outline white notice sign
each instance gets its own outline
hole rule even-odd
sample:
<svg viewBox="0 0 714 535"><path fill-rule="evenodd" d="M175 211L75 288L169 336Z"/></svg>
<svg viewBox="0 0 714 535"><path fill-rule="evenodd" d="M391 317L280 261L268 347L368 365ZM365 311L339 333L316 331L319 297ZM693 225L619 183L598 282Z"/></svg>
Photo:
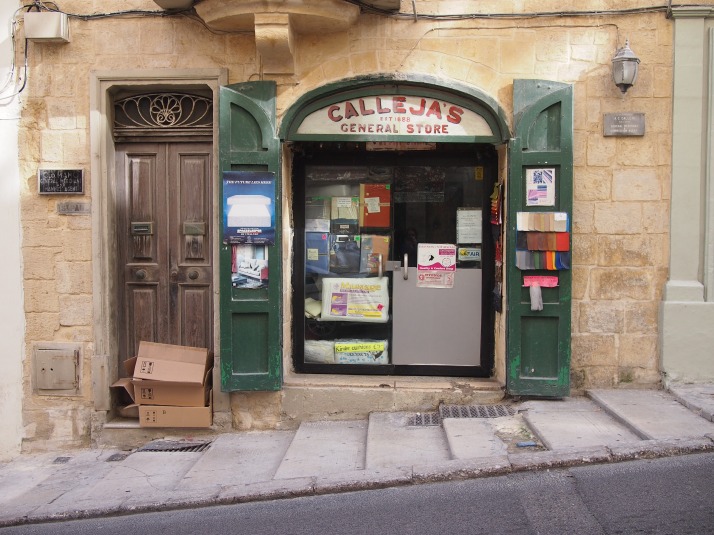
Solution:
<svg viewBox="0 0 714 535"><path fill-rule="evenodd" d="M479 209L463 208L457 208L457 243L462 244L471 244L482 243L482 211Z"/></svg>

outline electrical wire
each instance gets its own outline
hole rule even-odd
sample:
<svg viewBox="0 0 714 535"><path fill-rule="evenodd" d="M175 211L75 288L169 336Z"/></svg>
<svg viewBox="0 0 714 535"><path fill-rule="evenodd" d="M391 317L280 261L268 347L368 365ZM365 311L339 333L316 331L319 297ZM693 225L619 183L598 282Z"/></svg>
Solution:
<svg viewBox="0 0 714 535"><path fill-rule="evenodd" d="M25 38L24 51L24 68L22 78L22 85L19 89L8 95L2 95L14 81L16 69L16 51L15 44L16 28L19 23L18 15L24 8L29 10L34 6L23 6L17 9L13 14L10 21L11 66L6 80L0 90L0 101L10 100L17 96L23 91L26 86L28 75L28 40Z"/></svg>
<svg viewBox="0 0 714 535"><path fill-rule="evenodd" d="M556 17L564 18L569 17L616 16L631 15L664 12L671 14L673 7L679 8L688 7L711 7L711 4L678 4L673 6L671 0L665 5L623 9L592 10L576 11L562 11L515 13L481 13L459 14L418 14L419 19L450 21L476 19L526 19ZM360 7L362 12L395 18L413 20L416 13L407 13L379 8L362 0L344 0L349 3Z"/></svg>
<svg viewBox="0 0 714 535"><path fill-rule="evenodd" d="M702 4L682 4L672 5L672 0L668 0L666 5L624 9L513 13L473 13L451 14L417 14L416 5L413 1L414 13L406 13L377 7L362 0L344 0L349 3L357 6L365 13L406 20L429 20L444 21L521 19L589 17L620 16L665 12L669 18L673 8L711 6ZM27 57L28 43L26 39L24 50L25 54L23 82L19 90L10 95L3 96L2 92L9 87L15 74L15 28L18 23L17 15L21 10L32 11L30 10L57 12L64 14L71 18L87 21L116 17L161 17L182 16L200 24L210 32L218 35L229 34L249 34L251 30L231 31L213 30L195 13L194 6L205 0L194 0L192 6L179 10L129 10L87 14L65 12L53 1L33 0L31 4L27 4L16 10L11 21L12 29L12 63L8 78L0 89L0 100L5 100L19 95L27 84Z"/></svg>
<svg viewBox="0 0 714 535"><path fill-rule="evenodd" d="M165 16L178 14L182 12L191 10L193 8L188 8L184 10L171 11L155 10L129 10L88 14L82 14L67 12L60 9L56 3L52 2L44 2L41 0L35 0L32 4L25 7L36 7L43 11L56 12L62 13L68 16L68 17L86 21L113 17L130 16Z"/></svg>
<svg viewBox="0 0 714 535"><path fill-rule="evenodd" d="M503 26L488 26L488 30L498 30L517 29L526 30L552 28L586 28L584 29L611 27L615 29L616 35L616 42L619 42L619 25L612 23L606 23L597 25L557 24L544 24L524 26L515 26L511 25ZM457 27L441 27L431 28L425 31L403 58L398 68L401 69L425 37L432 32L438 31L443 32L471 30L470 31L478 30L484 28L474 27L461 26Z"/></svg>

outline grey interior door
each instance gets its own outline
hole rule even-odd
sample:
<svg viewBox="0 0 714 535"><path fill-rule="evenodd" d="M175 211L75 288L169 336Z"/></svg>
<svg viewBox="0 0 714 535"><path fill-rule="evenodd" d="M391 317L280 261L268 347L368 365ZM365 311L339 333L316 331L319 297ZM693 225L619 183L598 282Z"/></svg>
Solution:
<svg viewBox="0 0 714 535"><path fill-rule="evenodd" d="M461 210L469 210L472 226L483 226L483 180L477 180L474 166L401 167L395 170L394 184L395 228L396 241L392 260L402 267L392 272L393 302L392 360L397 365L481 366L482 273L480 262L465 260L457 261L453 279L453 287L444 288L424 287L418 283L423 272L417 270L417 255L419 244L452 244L472 251L481 249L483 238L474 228L466 229L456 214Z"/></svg>
<svg viewBox="0 0 714 535"><path fill-rule="evenodd" d="M393 272L393 363L397 365L433 365L480 366L481 320L481 299L482 269L470 269L458 270L454 277L454 288L417 288L418 273L416 267L409 267L407 279L403 276L404 270Z"/></svg>

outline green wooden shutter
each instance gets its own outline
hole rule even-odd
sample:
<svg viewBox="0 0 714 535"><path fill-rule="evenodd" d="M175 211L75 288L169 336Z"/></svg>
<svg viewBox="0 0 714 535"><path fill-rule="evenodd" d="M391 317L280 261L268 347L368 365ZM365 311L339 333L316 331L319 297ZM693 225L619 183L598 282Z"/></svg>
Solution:
<svg viewBox="0 0 714 535"><path fill-rule="evenodd" d="M517 269L515 260L517 212L567 212L572 230L572 161L573 95L572 86L560 83L535 80L514 80L514 120L515 138L511 140L508 191L507 253L507 389L510 394L551 397L568 396L570 388L570 349L572 269L554 271ZM555 207L526 206L526 171L530 168L556 168ZM523 287L523 277L529 275L558 275L558 288L542 288L543 311L531 311L529 289Z"/></svg>
<svg viewBox="0 0 714 535"><path fill-rule="evenodd" d="M282 379L281 337L282 324L281 311L282 287L280 144L276 132L276 86L274 82L247 82L221 87L219 98L219 155L221 194L223 200L223 184L222 175L224 171L261 171L274 173L276 194L275 213L276 228L274 245L268 246L268 288L255 289L233 288L231 280L231 246L222 242L220 249L220 337L221 387L223 391L259 391L280 390ZM226 218L222 213L222 224L221 241Z"/></svg>

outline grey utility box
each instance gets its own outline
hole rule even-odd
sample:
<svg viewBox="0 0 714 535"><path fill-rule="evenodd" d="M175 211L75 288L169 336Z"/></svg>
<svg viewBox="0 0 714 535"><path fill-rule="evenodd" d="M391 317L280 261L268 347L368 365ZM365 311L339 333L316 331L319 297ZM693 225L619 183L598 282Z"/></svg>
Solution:
<svg viewBox="0 0 714 535"><path fill-rule="evenodd" d="M37 343L33 351L34 363L33 385L36 394L41 395L64 396L78 395L80 390L80 377L81 347L77 344L49 343Z"/></svg>

